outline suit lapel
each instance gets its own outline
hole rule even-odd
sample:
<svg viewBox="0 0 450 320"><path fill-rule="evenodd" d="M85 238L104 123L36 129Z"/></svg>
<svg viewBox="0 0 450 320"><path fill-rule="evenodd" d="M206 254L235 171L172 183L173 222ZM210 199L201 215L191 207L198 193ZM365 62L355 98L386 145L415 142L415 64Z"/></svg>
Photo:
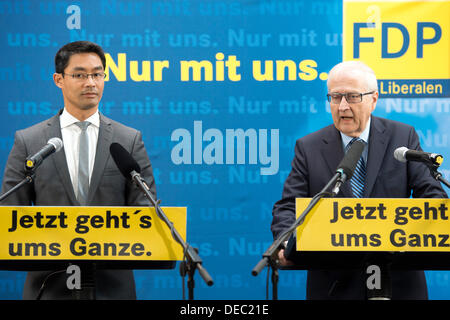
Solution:
<svg viewBox="0 0 450 320"><path fill-rule="evenodd" d="M95 159L94 166L92 174L91 179L88 197L88 205L92 200L97 189L104 172L107 161L110 155L109 147L110 147L112 140L112 130L111 121L107 118L100 114L100 124Z"/></svg>
<svg viewBox="0 0 450 320"><path fill-rule="evenodd" d="M76 199L72 184L65 154L65 150L61 150L57 152L51 157L55 167L58 175L67 193L72 205L80 205ZM55 137L62 139L62 137L59 117L61 113L61 110L58 114L48 120L46 134L47 142L50 138Z"/></svg>
<svg viewBox="0 0 450 320"><path fill-rule="evenodd" d="M334 175L338 167L344 156L344 151L342 145L342 140L339 132L333 124L330 128L330 132L324 136L323 141L324 143L321 151L322 155L326 162L330 172L330 178ZM345 197L351 197L351 191L348 183L344 183L340 189L340 193Z"/></svg>
<svg viewBox="0 0 450 320"><path fill-rule="evenodd" d="M389 134L385 127L380 120L376 117L372 116L372 122L370 131L369 142L369 148L367 166L367 171L365 187L364 197L370 197L373 187L375 183L386 152L387 145Z"/></svg>

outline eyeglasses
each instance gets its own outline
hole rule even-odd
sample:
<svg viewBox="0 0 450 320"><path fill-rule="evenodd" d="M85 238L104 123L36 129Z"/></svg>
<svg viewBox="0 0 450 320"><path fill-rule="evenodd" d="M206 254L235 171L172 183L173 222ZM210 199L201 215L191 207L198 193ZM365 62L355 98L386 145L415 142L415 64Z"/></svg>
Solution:
<svg viewBox="0 0 450 320"><path fill-rule="evenodd" d="M98 81L103 80L106 76L107 75L103 72L97 72L99 73L94 73L90 74L86 73L73 73L75 74L62 73L62 75L66 75L70 76L74 79L76 80L83 81L87 80L89 77L90 76L94 81Z"/></svg>
<svg viewBox="0 0 450 320"><path fill-rule="evenodd" d="M366 95L374 93L376 91L370 91L372 92L362 93L335 93L327 94L328 103L329 102L335 104L340 104L343 96L344 97L348 103L358 103L362 102L362 99L364 95Z"/></svg>

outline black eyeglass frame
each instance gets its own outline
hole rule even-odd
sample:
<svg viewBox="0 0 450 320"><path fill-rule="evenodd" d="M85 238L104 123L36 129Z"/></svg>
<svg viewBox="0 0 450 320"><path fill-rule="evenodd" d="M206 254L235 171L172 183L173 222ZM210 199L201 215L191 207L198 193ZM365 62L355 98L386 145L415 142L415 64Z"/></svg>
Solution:
<svg viewBox="0 0 450 320"><path fill-rule="evenodd" d="M347 103L358 103L362 102L363 96L377 92L375 91L370 91L372 92L360 93L351 93L353 92L345 93L339 93L327 94L327 99L330 104L332 99L332 98L337 98L338 96L340 97L339 102L335 102L338 103L339 103L342 101L342 97L345 97ZM351 100L349 97L351 95L358 95L359 97L359 101L348 101Z"/></svg>

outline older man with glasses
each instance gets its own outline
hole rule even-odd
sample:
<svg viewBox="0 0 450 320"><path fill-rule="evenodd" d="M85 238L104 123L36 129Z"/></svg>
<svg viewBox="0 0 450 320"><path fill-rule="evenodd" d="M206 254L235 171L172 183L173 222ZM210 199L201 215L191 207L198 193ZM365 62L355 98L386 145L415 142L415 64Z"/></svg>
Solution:
<svg viewBox="0 0 450 320"><path fill-rule="evenodd" d="M418 135L412 126L372 115L378 100L378 89L376 76L372 69L363 63L356 61L338 63L330 72L327 83L328 91L327 97L330 104L333 124L297 140L291 172L285 182L281 200L275 203L273 210L272 232L275 239L295 222L295 198L312 197L321 191L335 173L338 165L351 144L357 140L361 140L366 144L352 179L344 183L337 197L408 198L412 196L418 198L447 198L447 195L438 182L432 178L428 169L424 164L415 162L402 163L394 159L393 154L395 149L402 146L416 150L421 150ZM306 299L367 299L366 275L362 267L356 266L351 270L308 270ZM405 271L393 270L391 274L392 284L392 299L428 299L425 275L423 271ZM279 262L283 266L292 264L284 255L284 250L279 250Z"/></svg>

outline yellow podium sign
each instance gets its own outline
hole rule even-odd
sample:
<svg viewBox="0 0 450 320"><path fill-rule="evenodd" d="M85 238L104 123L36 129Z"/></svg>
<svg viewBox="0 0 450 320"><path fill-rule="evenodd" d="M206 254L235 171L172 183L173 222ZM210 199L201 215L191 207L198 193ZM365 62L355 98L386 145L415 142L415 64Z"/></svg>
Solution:
<svg viewBox="0 0 450 320"><path fill-rule="evenodd" d="M0 207L0 259L5 260L141 260L157 260L166 261L183 259L183 248L172 238L169 227L157 215L154 208L142 207ZM186 240L186 207L167 207L162 209L182 237Z"/></svg>
<svg viewBox="0 0 450 320"><path fill-rule="evenodd" d="M313 210L311 210L297 230L297 250L302 251L401 251L450 252L450 224L449 199L435 199L361 198L326 198L319 201ZM297 218L304 210L311 200L306 198L297 198L296 203Z"/></svg>

